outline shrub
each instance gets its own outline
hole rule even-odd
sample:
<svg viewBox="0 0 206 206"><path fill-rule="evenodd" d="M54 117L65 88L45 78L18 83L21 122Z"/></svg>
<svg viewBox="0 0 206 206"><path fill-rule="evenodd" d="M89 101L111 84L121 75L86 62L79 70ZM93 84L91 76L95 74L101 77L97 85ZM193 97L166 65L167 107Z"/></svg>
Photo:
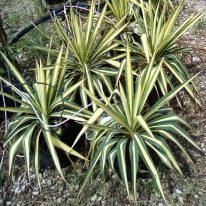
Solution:
<svg viewBox="0 0 206 206"><path fill-rule="evenodd" d="M63 55L63 48L62 46L57 59L55 65L52 65L49 57L45 68L43 66L41 61L36 63L35 76L35 81L31 83L26 81L19 71L15 68L3 53L1 53L8 65L11 71L18 81L20 86L22 87L22 91L2 77L0 79L9 87L13 90L16 96L14 96L1 92L2 94L18 103L20 106L15 108L11 107L0 108L1 111L7 111L15 113L16 117L9 122L8 131L4 138L4 146L9 149L9 173L12 174L17 153L22 151L24 155L27 167L28 176L29 178L30 158L30 154L35 153L33 158L36 175L38 179L39 167L39 157L40 139L42 134L47 145L55 165L59 173L63 176L60 165L58 156L57 156L55 147L64 151L68 154L74 155L85 160L85 158L77 152L61 141L61 137L59 136L57 131L64 123L70 119L77 121L84 121L91 116L91 112L85 110L80 113L76 113L82 108L71 100L74 91L81 85L81 81L73 84L70 82L65 83L64 79L66 67L64 63L67 59L68 49L65 55Z"/></svg>
<svg viewBox="0 0 206 206"><path fill-rule="evenodd" d="M154 86L162 67L163 60L156 66L154 66L154 58L146 68L137 76L132 74L131 60L130 58L129 47L127 47L127 61L126 59L124 86L120 81L118 87L113 96L103 103L85 88L85 91L104 112L110 118L103 124L96 124L88 125L95 131L93 134L91 147L92 151L91 164L83 184L83 188L91 174L98 161L100 162L100 171L103 175L106 166L108 166L110 170L118 175L118 171L120 171L120 178L126 188L127 193L129 194L128 167L132 167L129 170L132 175L131 181L132 183L133 192L136 200L136 193L137 175L140 168L139 163L140 159L141 159L154 179L163 198L164 196L159 177L155 164L151 155L151 150L155 152L163 163L172 170L175 169L181 173L181 171L175 158L167 142L171 142L179 147L179 148L190 162L191 160L189 156L177 138L181 136L187 141L197 148L199 149L190 136L182 127L183 125L189 128L191 127L181 118L176 115L172 109L167 106L168 101L175 96L181 89L187 85L189 81L177 87L158 100L152 107L148 107L147 103L147 99ZM118 168L115 168L115 161L118 165ZM130 162L128 165L128 157Z"/></svg>

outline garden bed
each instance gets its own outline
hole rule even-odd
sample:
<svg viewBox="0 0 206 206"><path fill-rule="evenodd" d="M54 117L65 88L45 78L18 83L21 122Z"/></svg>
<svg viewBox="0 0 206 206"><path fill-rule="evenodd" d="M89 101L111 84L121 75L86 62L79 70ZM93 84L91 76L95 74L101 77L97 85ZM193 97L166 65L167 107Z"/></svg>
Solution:
<svg viewBox="0 0 206 206"><path fill-rule="evenodd" d="M65 184L62 179L55 170L46 170L41 172L40 179L42 190L40 193L34 174L31 175L31 182L29 183L25 173L21 171L25 171L24 160L18 156L18 164L15 169L17 173L17 178L13 184L8 176L8 158L6 154L3 163L3 173L5 180L3 187L0 188L0 204L13 205L42 205L80 205L84 206L88 205L120 205L125 206L134 205L132 195L128 198L124 189L119 183L111 179L106 180L106 183L102 183L98 177L89 181L80 198L80 202L76 202L75 198L78 193L80 187L84 176L83 163L80 161L74 164L76 169L67 168L62 169L69 184ZM182 160L178 152L174 153L182 164L181 168L183 173L183 177L176 173L172 173L164 169L162 176L163 189L170 205L195 205L202 206L206 205L206 65L205 63L206 55L203 51L206 47L206 37L200 27L195 27L180 40L187 45L191 45L196 52L191 56L184 56L186 62L192 75L202 72L194 79L199 92L198 97L202 104L203 108L196 106L194 102L188 97L184 91L181 92L182 100L184 107L181 109L174 105L176 111L182 115L191 125L195 130L193 137L202 150L202 153L182 142L189 151L195 164L188 164ZM152 179L147 178L140 180L142 184L138 189L138 205L156 205L160 206L164 205L163 199L157 196L158 192ZM204 5L206 6L205 2L199 1L193 1L187 0L187 6L183 12L182 19L190 13L190 9L198 9ZM0 158L2 155L2 149L0 146ZM21 9L21 5L20 7L16 9Z"/></svg>

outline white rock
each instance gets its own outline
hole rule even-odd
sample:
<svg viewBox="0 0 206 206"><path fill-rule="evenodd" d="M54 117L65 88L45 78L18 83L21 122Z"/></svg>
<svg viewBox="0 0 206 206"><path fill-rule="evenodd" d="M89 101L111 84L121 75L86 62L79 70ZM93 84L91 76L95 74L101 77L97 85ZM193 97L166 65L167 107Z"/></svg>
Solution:
<svg viewBox="0 0 206 206"><path fill-rule="evenodd" d="M199 197L196 193L194 196L195 199L198 199Z"/></svg>
<svg viewBox="0 0 206 206"><path fill-rule="evenodd" d="M39 195L39 191L33 191L32 194L36 196Z"/></svg>
<svg viewBox="0 0 206 206"><path fill-rule="evenodd" d="M175 192L176 194L181 195L182 193L182 191L178 189L176 189Z"/></svg>
<svg viewBox="0 0 206 206"><path fill-rule="evenodd" d="M12 203L9 201L7 201L6 204L6 206L10 206Z"/></svg>
<svg viewBox="0 0 206 206"><path fill-rule="evenodd" d="M57 200L57 204L58 203L62 202L62 200L60 196Z"/></svg>
<svg viewBox="0 0 206 206"><path fill-rule="evenodd" d="M97 195L95 194L91 197L91 201L94 202L96 201L97 197Z"/></svg>
<svg viewBox="0 0 206 206"><path fill-rule="evenodd" d="M102 200L102 196L100 196L97 198L97 202L100 202Z"/></svg>
<svg viewBox="0 0 206 206"><path fill-rule="evenodd" d="M21 181L21 176L19 176L17 182L20 183Z"/></svg>
<svg viewBox="0 0 206 206"><path fill-rule="evenodd" d="M25 191L26 185L23 185L21 189L21 191Z"/></svg>
<svg viewBox="0 0 206 206"><path fill-rule="evenodd" d="M52 184L51 180L47 180L47 185L51 186L50 185Z"/></svg>
<svg viewBox="0 0 206 206"><path fill-rule="evenodd" d="M46 180L44 179L43 178L41 182L44 186L46 184Z"/></svg>
<svg viewBox="0 0 206 206"><path fill-rule="evenodd" d="M200 61L200 58L198 57L193 57L192 60L195 61Z"/></svg>
<svg viewBox="0 0 206 206"><path fill-rule="evenodd" d="M178 202L181 204L184 204L184 202L183 198L179 196L178 198Z"/></svg>
<svg viewBox="0 0 206 206"><path fill-rule="evenodd" d="M36 177L35 173L34 175L33 173L30 177L30 179L35 179Z"/></svg>
<svg viewBox="0 0 206 206"><path fill-rule="evenodd" d="M135 199L133 194L131 194L126 198L130 201L134 201Z"/></svg>

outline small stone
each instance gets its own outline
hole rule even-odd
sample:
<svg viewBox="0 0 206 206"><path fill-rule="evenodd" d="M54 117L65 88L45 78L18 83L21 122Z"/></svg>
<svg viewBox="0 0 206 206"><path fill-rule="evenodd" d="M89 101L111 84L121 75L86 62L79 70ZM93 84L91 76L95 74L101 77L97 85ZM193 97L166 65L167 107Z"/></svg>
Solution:
<svg viewBox="0 0 206 206"><path fill-rule="evenodd" d="M158 206L164 206L164 204L162 203L158 203Z"/></svg>
<svg viewBox="0 0 206 206"><path fill-rule="evenodd" d="M30 179L35 179L36 177L35 173L34 175L33 173L30 177Z"/></svg>
<svg viewBox="0 0 206 206"><path fill-rule="evenodd" d="M203 193L204 192L200 191L199 190L198 195L203 195Z"/></svg>
<svg viewBox="0 0 206 206"><path fill-rule="evenodd" d="M192 60L195 61L200 61L200 58L198 57L193 57Z"/></svg>
<svg viewBox="0 0 206 206"><path fill-rule="evenodd" d="M126 198L130 201L134 201L135 199L133 194L131 194Z"/></svg>
<svg viewBox="0 0 206 206"><path fill-rule="evenodd" d="M97 198L97 202L100 202L103 198L104 197L100 196Z"/></svg>
<svg viewBox="0 0 206 206"><path fill-rule="evenodd" d="M175 192L176 194L181 195L182 193L182 191L178 189L176 189Z"/></svg>
<svg viewBox="0 0 206 206"><path fill-rule="evenodd" d="M198 199L199 197L196 193L194 196L195 199Z"/></svg>
<svg viewBox="0 0 206 206"><path fill-rule="evenodd" d="M46 180L44 179L43 178L41 182L44 186L46 184Z"/></svg>
<svg viewBox="0 0 206 206"><path fill-rule="evenodd" d="M91 197L91 201L94 202L96 201L97 197L97 195L95 194Z"/></svg>
<svg viewBox="0 0 206 206"><path fill-rule="evenodd" d="M17 182L20 183L21 181L21 176L19 176Z"/></svg>
<svg viewBox="0 0 206 206"><path fill-rule="evenodd" d="M39 195L39 191L33 191L32 194L36 196Z"/></svg>
<svg viewBox="0 0 206 206"><path fill-rule="evenodd" d="M64 187L63 186L59 186L58 190L61 192L62 190L63 192Z"/></svg>
<svg viewBox="0 0 206 206"><path fill-rule="evenodd" d="M178 198L178 202L182 205L184 204L184 202L183 198L179 196Z"/></svg>
<svg viewBox="0 0 206 206"><path fill-rule="evenodd" d="M57 200L57 204L58 203L62 202L62 200L60 196Z"/></svg>
<svg viewBox="0 0 206 206"><path fill-rule="evenodd" d="M21 189L21 191L25 191L26 185L23 185Z"/></svg>
<svg viewBox="0 0 206 206"><path fill-rule="evenodd" d="M63 198L67 198L65 197L69 196L69 194L65 194L64 193Z"/></svg>
<svg viewBox="0 0 206 206"><path fill-rule="evenodd" d="M106 201L104 200L102 201L101 202L102 206L106 206Z"/></svg>
<svg viewBox="0 0 206 206"><path fill-rule="evenodd" d="M10 206L12 203L9 201L7 201L6 204L6 206Z"/></svg>
<svg viewBox="0 0 206 206"><path fill-rule="evenodd" d="M49 187L52 183L51 180L47 180L47 184Z"/></svg>

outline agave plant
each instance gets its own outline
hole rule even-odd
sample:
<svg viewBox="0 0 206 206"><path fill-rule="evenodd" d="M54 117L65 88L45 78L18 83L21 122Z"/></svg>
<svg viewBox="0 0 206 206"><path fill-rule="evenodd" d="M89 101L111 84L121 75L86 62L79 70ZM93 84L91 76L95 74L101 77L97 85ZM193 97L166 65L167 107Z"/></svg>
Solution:
<svg viewBox="0 0 206 206"><path fill-rule="evenodd" d="M23 89L21 90L14 85L1 77L0 78L3 82L13 90L16 95L13 96L0 91L0 94L17 102L21 106L14 108L8 107L4 108L0 108L0 111L8 111L16 114L15 118L9 123L8 131L4 138L4 146L9 149L9 173L12 175L16 157L19 152L23 152L27 166L28 176L29 177L30 160L31 153L34 154L33 161L37 179L39 177L38 172L39 174L40 139L43 138L46 143L54 163L59 173L63 176L58 156L56 152L56 148L61 149L69 155L73 155L85 160L83 156L67 145L62 141L58 131L64 123L70 119L81 122L86 120L91 116L91 112L85 110L81 112L81 107L75 104L71 100L74 92L83 82L65 82L65 76L68 48L64 56L63 53L64 48L62 46L57 59L55 65L52 65L48 57L47 67L43 67L42 62L36 63L35 76L36 80L32 83L27 82L21 74L11 63L3 53L1 54L9 66L11 71Z"/></svg>
<svg viewBox="0 0 206 206"><path fill-rule="evenodd" d="M178 26L176 26L177 21L184 4L182 0L179 5L172 14L170 14L167 18L166 13L167 2L166 0L162 10L160 10L160 4L158 4L156 9L153 8L152 0L149 0L148 3L144 3L141 1L137 5L141 8L142 16L134 12L136 23L138 26L138 35L141 36L141 42L134 41L131 47L132 51L137 55L145 58L146 64L150 62L153 57L156 64L158 64L163 57L163 66L159 75L157 82L160 88L162 94L166 94L170 89L174 87L177 82L182 83L190 79L190 75L186 67L179 57L184 52L191 51L187 48L182 48L177 45L177 40L191 27L202 17L203 13L201 12L192 15L182 23ZM200 104L198 100L194 98L196 89L192 81L190 85L189 83L185 88L191 97L195 99L198 104Z"/></svg>
<svg viewBox="0 0 206 206"><path fill-rule="evenodd" d="M91 93L94 94L100 92L96 90L96 85L99 85L100 88L105 89L109 92L112 92L113 88L109 77L117 75L118 71L117 69L107 66L108 64L112 64L114 59L119 57L110 57L110 52L119 45L113 41L124 29L128 25L123 25L119 27L124 19L117 23L115 27L108 26L108 24L104 24L106 16L105 17L107 5L105 6L100 14L95 13L95 7L94 2L92 2L88 17L87 16L86 21L80 16L74 13L74 12L71 8L70 13L68 18L66 15L68 34L67 32L60 23L58 19L55 20L56 29L59 35L68 46L69 48L68 60L67 69L67 73L70 79L77 79L78 81L85 80L83 83L84 87L88 88ZM84 106L88 105L89 101L85 91L80 87L79 92L83 105ZM96 111L96 105L94 102L93 106L93 110ZM105 31L103 33L102 27Z"/></svg>
<svg viewBox="0 0 206 206"><path fill-rule="evenodd" d="M125 68L125 79L124 84L120 82L118 88L113 94L116 97L111 97L104 103L96 97L88 90L84 88L85 91L102 110L107 117L106 121L95 124L87 124L90 128L94 130L91 147L92 160L89 169L82 187L81 192L84 187L94 168L100 161L100 171L103 175L106 165L113 172L118 175L118 170L120 173L120 178L125 187L129 196L129 180L128 167L131 166L129 172L131 173L132 191L136 200L136 187L139 168L139 161L142 160L156 183L161 195L165 200L157 168L150 151L154 151L163 163L172 170L175 169L181 174L180 168L167 142L171 142L176 145L184 154L189 161L191 160L188 154L179 141L180 136L197 148L199 148L190 137L190 136L181 126L191 127L183 119L175 114L172 109L167 107L168 101L172 98L183 88L187 85L190 80L172 90L156 102L152 107L148 107L147 103L147 99L156 81L161 70L164 59L156 66L154 66L155 57L153 57L150 64L142 71L140 75L135 75L132 70L129 48L127 48L127 58ZM117 162L118 168L114 167Z"/></svg>

